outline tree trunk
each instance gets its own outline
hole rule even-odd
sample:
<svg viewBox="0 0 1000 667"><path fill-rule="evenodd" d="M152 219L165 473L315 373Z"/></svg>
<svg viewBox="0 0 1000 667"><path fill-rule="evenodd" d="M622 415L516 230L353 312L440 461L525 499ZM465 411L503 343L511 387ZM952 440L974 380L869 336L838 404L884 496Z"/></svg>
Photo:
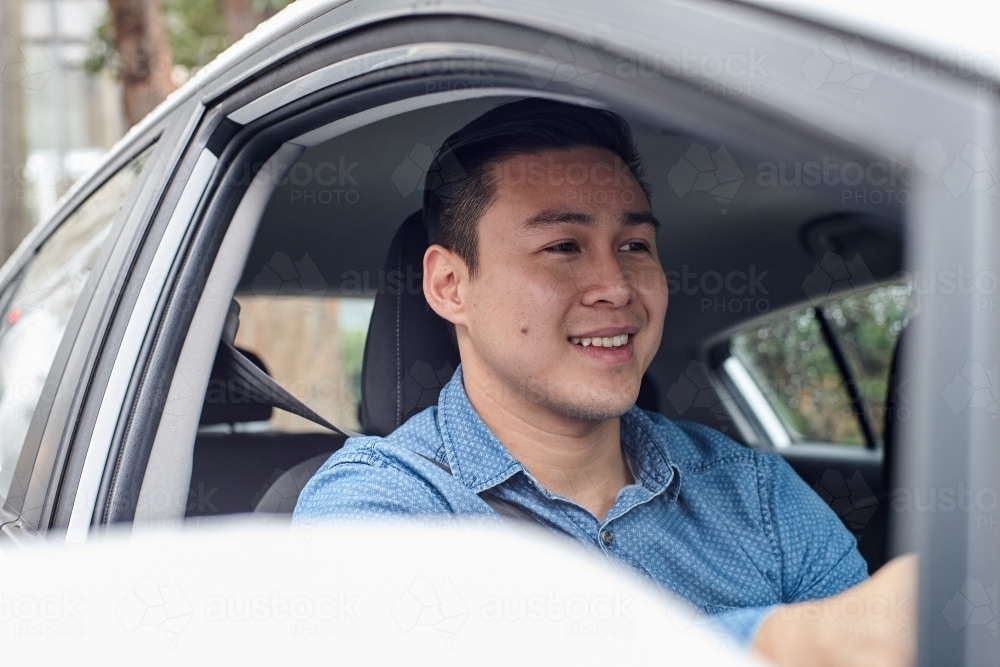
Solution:
<svg viewBox="0 0 1000 667"><path fill-rule="evenodd" d="M115 36L115 44L119 59L120 75L123 86L123 104L127 125L134 125L169 95L174 89L171 77L173 66L172 54L165 28L160 0L108 0Z"/></svg>
<svg viewBox="0 0 1000 667"><path fill-rule="evenodd" d="M4 262L13 252L31 227L27 184L24 177L26 158L26 129L24 121L24 99L22 85L26 72L24 60L20 47L22 41L21 18L21 0L0 0L0 88L0 183L0 263Z"/></svg>
<svg viewBox="0 0 1000 667"><path fill-rule="evenodd" d="M252 6L252 0L219 0L226 25L229 44L233 44L253 29L266 18L266 14L254 10Z"/></svg>

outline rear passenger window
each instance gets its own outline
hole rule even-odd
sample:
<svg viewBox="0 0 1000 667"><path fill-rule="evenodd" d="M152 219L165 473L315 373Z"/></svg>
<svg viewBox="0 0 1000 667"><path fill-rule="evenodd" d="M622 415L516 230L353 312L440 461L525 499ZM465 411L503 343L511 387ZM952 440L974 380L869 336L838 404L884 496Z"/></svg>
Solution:
<svg viewBox="0 0 1000 667"><path fill-rule="evenodd" d="M236 295L240 306L240 324L234 346L254 353L261 359L270 375L286 389L331 423L343 428L359 431L360 376L364 346L374 301L367 298L343 298L304 294L278 296ZM287 432L326 431L323 427L282 410L274 410L269 425L270 430Z"/></svg>
<svg viewBox="0 0 1000 667"><path fill-rule="evenodd" d="M862 446L866 444L862 419L871 427L876 446L881 445L890 368L895 346L909 310L911 289L908 284L890 284L826 300L813 308L805 308L787 313L761 325L739 332L730 339L730 353L743 364L794 442L818 442ZM861 402L861 418L847 386L847 378L853 379ZM837 351L842 352L843 366L837 360Z"/></svg>
<svg viewBox="0 0 1000 667"><path fill-rule="evenodd" d="M9 494L15 468L45 381L75 305L111 229L112 224L153 149L149 147L116 173L70 214L42 245L0 296L0 499Z"/></svg>

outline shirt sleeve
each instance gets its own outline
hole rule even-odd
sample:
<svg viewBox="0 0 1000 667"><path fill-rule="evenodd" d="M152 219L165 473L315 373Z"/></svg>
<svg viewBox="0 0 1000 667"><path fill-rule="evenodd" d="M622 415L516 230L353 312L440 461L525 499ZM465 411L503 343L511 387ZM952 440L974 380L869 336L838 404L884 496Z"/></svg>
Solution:
<svg viewBox="0 0 1000 667"><path fill-rule="evenodd" d="M759 470L763 478L760 485L763 519L771 534L781 559L781 589L783 602L790 603L825 598L841 592L867 579L867 564L857 549L857 541L833 511L798 475L785 460L775 454L761 454L763 460Z"/></svg>

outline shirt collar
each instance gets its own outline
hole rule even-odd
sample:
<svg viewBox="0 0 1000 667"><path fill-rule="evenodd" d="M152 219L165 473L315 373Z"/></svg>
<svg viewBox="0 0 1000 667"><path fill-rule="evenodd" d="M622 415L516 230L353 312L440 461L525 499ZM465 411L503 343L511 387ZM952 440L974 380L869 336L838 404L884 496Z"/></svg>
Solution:
<svg viewBox="0 0 1000 667"><path fill-rule="evenodd" d="M451 379L441 390L438 403L438 420L448 464L456 477L473 492L479 493L502 483L518 472L527 472L496 437L475 411L464 389L462 367L460 363ZM677 469L670 460L667 443L654 435L653 422L640 408L634 407L622 417L622 443L629 458L638 484L649 494L658 495L679 475Z"/></svg>

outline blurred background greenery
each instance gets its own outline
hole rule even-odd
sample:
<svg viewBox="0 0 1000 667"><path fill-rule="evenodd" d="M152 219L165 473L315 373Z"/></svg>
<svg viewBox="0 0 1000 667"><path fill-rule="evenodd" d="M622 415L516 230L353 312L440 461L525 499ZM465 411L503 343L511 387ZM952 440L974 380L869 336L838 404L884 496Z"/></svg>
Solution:
<svg viewBox="0 0 1000 667"><path fill-rule="evenodd" d="M239 4L223 0L160 0L169 44L172 54L174 67L180 70L173 75L175 79L185 79L209 62L242 36L244 28L251 28L290 4L293 0L245 0ZM109 10L97 27L85 64L86 70L93 74L106 70L117 76L119 72L119 61L115 43L112 16Z"/></svg>
<svg viewBox="0 0 1000 667"><path fill-rule="evenodd" d="M844 381L814 307L789 312L759 326L739 332L731 340L732 353L742 362L761 389L794 440L838 443L864 446L865 438ZM858 387L869 422L878 440L883 432L889 370L896 341L911 309L911 287L907 284L892 284L831 299L818 306L819 313L828 322Z"/></svg>

